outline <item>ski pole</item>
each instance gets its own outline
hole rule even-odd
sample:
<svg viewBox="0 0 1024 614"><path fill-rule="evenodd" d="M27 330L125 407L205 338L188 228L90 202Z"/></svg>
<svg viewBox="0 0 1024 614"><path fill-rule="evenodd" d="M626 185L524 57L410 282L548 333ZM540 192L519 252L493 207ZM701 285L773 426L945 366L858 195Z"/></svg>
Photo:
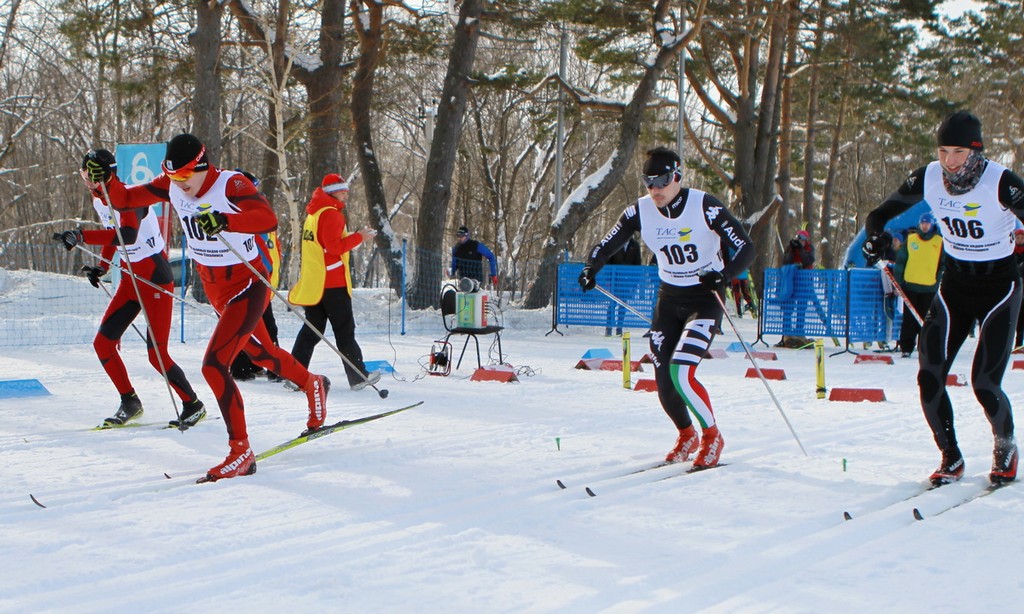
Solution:
<svg viewBox="0 0 1024 614"><path fill-rule="evenodd" d="M113 299L113 295L105 285L101 282L99 282L98 285L111 300ZM146 337L137 327L132 321L131 326L145 343L148 341Z"/></svg>
<svg viewBox="0 0 1024 614"><path fill-rule="evenodd" d="M651 324L651 319L641 313L601 286L595 284L594 288L641 319L649 325Z"/></svg>
<svg viewBox="0 0 1024 614"><path fill-rule="evenodd" d="M293 309L291 303L248 261L218 233L214 236L240 261L286 306L288 311L298 318L341 358L343 362L357 372L369 386L375 390L382 399L387 398L389 393L387 389L379 389L374 383L370 382L368 375L361 370L303 316Z"/></svg>
<svg viewBox="0 0 1024 614"><path fill-rule="evenodd" d="M133 277L142 283L161 293L168 295L172 299L190 307L202 313L211 317L218 318L217 314L203 308L197 304L184 298L178 296L142 277L138 277L129 271L124 271L124 273ZM114 266L114 262L96 254L76 243L75 248L79 249L85 253L100 261L105 263L109 266Z"/></svg>
<svg viewBox="0 0 1024 614"><path fill-rule="evenodd" d="M889 267L883 263L876 267L881 269L883 273L889 280L895 292L900 296L903 301L905 306L909 308L910 312L921 327L923 326L924 320L913 305L898 282Z"/></svg>
<svg viewBox="0 0 1024 614"><path fill-rule="evenodd" d="M801 450L807 456L809 456L792 426L782 407L756 362L750 351L748 346L741 336L731 317L729 316L724 303L718 292L714 290L713 294L723 310L723 313L744 349L747 357L753 366L759 378L762 382Z"/></svg>

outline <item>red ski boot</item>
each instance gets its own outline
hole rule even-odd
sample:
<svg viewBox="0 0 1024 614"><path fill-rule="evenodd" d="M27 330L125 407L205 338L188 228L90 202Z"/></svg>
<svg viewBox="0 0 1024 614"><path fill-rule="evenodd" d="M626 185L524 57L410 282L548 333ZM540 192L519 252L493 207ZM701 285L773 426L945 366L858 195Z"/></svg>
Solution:
<svg viewBox="0 0 1024 614"><path fill-rule="evenodd" d="M940 465L929 478L932 485L936 487L960 480L964 476L965 467L964 460L958 447L942 451L942 460Z"/></svg>
<svg viewBox="0 0 1024 614"><path fill-rule="evenodd" d="M717 425L704 429L699 453L693 465L696 470L709 468L718 465L721 452L724 445L724 440L721 435Z"/></svg>
<svg viewBox="0 0 1024 614"><path fill-rule="evenodd" d="M1016 478L1018 459L1018 450L1017 446L1012 438L1007 439L997 438L994 450L994 456L993 463L989 477L992 484L1001 484L1014 481Z"/></svg>
<svg viewBox="0 0 1024 614"><path fill-rule="evenodd" d="M254 474L257 468L255 460L255 456L250 447L247 439L229 441L230 452L221 464L210 469L205 478L201 478L199 482L209 482L246 475Z"/></svg>
<svg viewBox="0 0 1024 614"><path fill-rule="evenodd" d="M309 404L309 416L307 422L307 432L313 431L322 427L326 419L327 413L326 401L330 386L330 381L326 376L310 374L310 379L306 385L305 390Z"/></svg>
<svg viewBox="0 0 1024 614"><path fill-rule="evenodd" d="M686 461L689 457L699 446L699 438L693 425L692 424L686 428L679 430L678 438L674 448L665 456L665 462L670 463Z"/></svg>

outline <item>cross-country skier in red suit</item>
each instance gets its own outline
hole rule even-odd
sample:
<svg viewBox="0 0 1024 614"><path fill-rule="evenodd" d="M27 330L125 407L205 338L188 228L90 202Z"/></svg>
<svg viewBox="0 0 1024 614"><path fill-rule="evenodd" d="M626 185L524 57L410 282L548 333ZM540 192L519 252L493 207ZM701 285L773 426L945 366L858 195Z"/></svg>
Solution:
<svg viewBox="0 0 1024 614"><path fill-rule="evenodd" d="M53 234L53 238L70 251L79 243L101 246L101 260L97 266L87 266L82 269L94 287L99 287L100 279L107 271L115 252L126 253L131 269L122 261L120 265L126 275L115 291L104 314L93 344L102 365L121 397L121 404L113 416L104 420L104 426L116 428L143 415L143 406L131 382L118 350L121 338L143 308L148 322L147 345L150 364L163 374L183 403L180 420L171 420L169 425L184 430L196 424L206 416L205 409L180 367L172 360L167 350L173 305L173 281L171 269L164 253L165 243L155 214L149 207L112 214L104 200L93 198L93 205L104 227L100 230L75 229ZM108 150L98 149L86 156L106 161L113 173L116 169L116 160ZM164 289L163 293L140 281L137 285L140 296L136 294L136 286L128 276L129 272ZM125 247L121 249L119 237L123 237Z"/></svg>
<svg viewBox="0 0 1024 614"><path fill-rule="evenodd" d="M187 238L188 254L194 259L207 296L220 317L210 339L203 363L202 373L215 394L227 427L230 451L224 461L207 472L207 480L214 480L252 474L256 471L255 457L249 445L242 398L230 371L230 365L240 351L244 351L254 363L286 378L306 391L309 408L307 430L316 430L323 426L326 415L326 398L330 383L325 377L312 374L290 354L273 343L261 318L271 297L270 288L249 269L251 265L265 279L270 276L260 252L267 248L259 235L277 229L277 217L265 197L240 173L218 169L210 163L204 145L192 134L180 134L168 143L162 175L145 184L126 187L101 160L87 160L86 167L97 190L104 181L114 207L119 210L130 210L169 200L178 214ZM244 256L249 265L239 260L235 252Z"/></svg>

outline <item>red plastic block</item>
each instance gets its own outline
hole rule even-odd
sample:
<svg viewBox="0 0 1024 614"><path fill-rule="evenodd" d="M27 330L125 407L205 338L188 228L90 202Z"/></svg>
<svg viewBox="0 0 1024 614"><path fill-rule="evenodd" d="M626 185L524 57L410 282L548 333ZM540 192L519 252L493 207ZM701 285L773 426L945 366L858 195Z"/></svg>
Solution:
<svg viewBox="0 0 1024 614"><path fill-rule="evenodd" d="M860 354L854 359L854 364L873 362L878 363L878 362L891 365L894 364L894 360L892 356L888 354Z"/></svg>
<svg viewBox="0 0 1024 614"><path fill-rule="evenodd" d="M776 352L758 351L752 351L751 353L752 357L758 360L769 361L774 361L778 360Z"/></svg>
<svg viewBox="0 0 1024 614"><path fill-rule="evenodd" d="M656 381L652 379L642 379L637 381L635 385L633 390L636 391L657 392L657 388Z"/></svg>
<svg viewBox="0 0 1024 614"><path fill-rule="evenodd" d="M947 379L946 386L966 386L967 384L965 375L948 374Z"/></svg>
<svg viewBox="0 0 1024 614"><path fill-rule="evenodd" d="M651 354L650 353L646 353L640 360L641 363L648 364L653 364L653 358Z"/></svg>
<svg viewBox="0 0 1024 614"><path fill-rule="evenodd" d="M578 362L575 367L576 369L587 370L600 370L605 359L597 358L599 359L583 359Z"/></svg>
<svg viewBox="0 0 1024 614"><path fill-rule="evenodd" d="M1024 369L1024 360L1014 360L1013 362L1012 369L1016 370L1020 370Z"/></svg>
<svg viewBox="0 0 1024 614"><path fill-rule="evenodd" d="M829 401L862 402L862 401L877 402L884 402L886 399L883 389L867 389L845 388L834 388L830 390Z"/></svg>
<svg viewBox="0 0 1024 614"><path fill-rule="evenodd" d="M601 370L612 371L622 371L623 365L623 360L606 360L601 363L600 368ZM633 372L643 371L640 361L631 361L630 366L630 371Z"/></svg>
<svg viewBox="0 0 1024 614"><path fill-rule="evenodd" d="M718 348L713 348L709 350L706 350L704 354L704 358L709 359L723 359L728 358L728 354L725 350Z"/></svg>
<svg viewBox="0 0 1024 614"><path fill-rule="evenodd" d="M759 370L766 380L785 380L786 377L784 369L763 368ZM747 369L745 377L748 378L758 378L757 372L753 367Z"/></svg>
<svg viewBox="0 0 1024 614"><path fill-rule="evenodd" d="M471 377L471 381L496 381L504 383L519 381L514 371L509 367L502 365L495 365L478 368Z"/></svg>

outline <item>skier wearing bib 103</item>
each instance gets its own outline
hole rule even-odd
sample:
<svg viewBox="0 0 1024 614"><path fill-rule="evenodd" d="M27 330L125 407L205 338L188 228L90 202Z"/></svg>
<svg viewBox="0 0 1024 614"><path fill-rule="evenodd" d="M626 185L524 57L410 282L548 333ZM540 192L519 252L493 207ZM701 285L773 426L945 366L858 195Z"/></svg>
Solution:
<svg viewBox="0 0 1024 614"><path fill-rule="evenodd" d="M976 320L980 325L970 381L990 423L994 438L993 463L988 477L993 484L1015 480L1018 457L1011 406L1001 384L1012 348L1014 328L1022 301L1021 277L1012 251L1015 218L1024 219L1024 182L1018 175L983 156L981 121L962 110L945 118L937 133L938 159L912 172L902 185L866 218L867 240L862 248L870 264L887 248L882 229L887 221L924 199L942 228L945 271L920 333L918 385L923 412L942 456L941 464L929 478L935 486L961 479L965 464L955 435L953 410L945 385L952 363Z"/></svg>
<svg viewBox="0 0 1024 614"><path fill-rule="evenodd" d="M240 350L248 354L253 363L270 370L295 383L307 393L309 412L306 427L310 431L322 428L326 415L326 398L330 383L325 377L312 374L290 354L273 343L261 319L270 299L270 289L249 267L253 268L266 280L270 275L262 255L266 248L260 235L276 229L277 218L268 201L243 174L216 168L209 162L204 145L192 134L180 134L168 143L162 174L148 183L127 188L100 160L87 160L85 165L95 194L108 193L113 207L119 211L140 208L162 201L171 201L181 221L190 257L194 259L207 296L220 317L209 340L201 371L215 395L227 427L230 451L224 462L208 470L207 481L255 473L255 457L249 445L242 397L230 371L230 365Z"/></svg>
<svg viewBox="0 0 1024 614"><path fill-rule="evenodd" d="M719 328L723 313L721 298L726 284L749 267L755 256L751 240L740 224L717 198L698 190L681 186L680 157L673 151L659 146L647 152L642 178L648 194L626 208L615 225L593 249L579 278L580 287L585 291L595 288L597 274L611 255L618 251L636 231L657 259L661 283L651 325L650 347L654 362L658 396L664 410L679 431L676 444L666 457L667 462L683 461L699 449L693 467L701 469L717 465L724 445L706 389L695 377L695 372ZM722 243L735 249L731 258L726 258L722 251ZM688 410L696 417L703 430L699 437Z"/></svg>

